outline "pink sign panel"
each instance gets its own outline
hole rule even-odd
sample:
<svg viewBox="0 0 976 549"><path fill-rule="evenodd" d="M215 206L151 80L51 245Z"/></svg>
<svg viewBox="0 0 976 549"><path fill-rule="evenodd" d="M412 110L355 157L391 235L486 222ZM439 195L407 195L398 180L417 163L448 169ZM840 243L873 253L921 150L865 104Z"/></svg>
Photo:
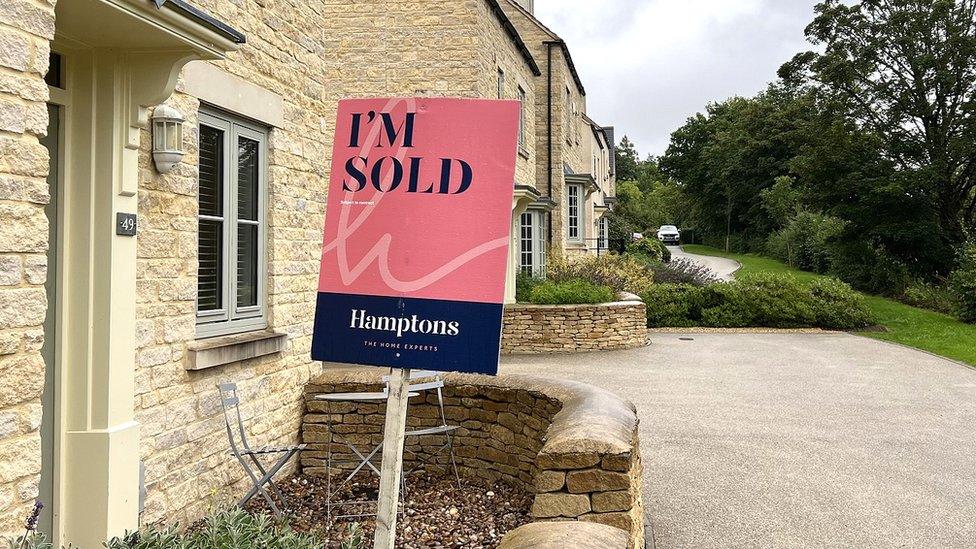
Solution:
<svg viewBox="0 0 976 549"><path fill-rule="evenodd" d="M409 368L490 373L497 371L502 306L508 261L520 102L514 101L432 98L348 99L339 104L326 217L312 354L315 360Z"/></svg>

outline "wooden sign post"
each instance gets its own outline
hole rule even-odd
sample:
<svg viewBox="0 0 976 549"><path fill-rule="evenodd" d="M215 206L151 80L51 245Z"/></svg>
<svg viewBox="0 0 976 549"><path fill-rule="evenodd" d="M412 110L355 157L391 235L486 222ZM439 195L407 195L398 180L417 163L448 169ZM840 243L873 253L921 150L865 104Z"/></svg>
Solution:
<svg viewBox="0 0 976 549"><path fill-rule="evenodd" d="M374 549L394 549L402 468L402 461L409 394L410 369L392 369L389 384L389 392L385 422L378 507L374 537Z"/></svg>
<svg viewBox="0 0 976 549"><path fill-rule="evenodd" d="M374 549L394 548L411 369L493 375L497 374L506 276L509 261L520 109L520 101L408 97L340 100L336 124L312 346L313 361L390 367Z"/></svg>

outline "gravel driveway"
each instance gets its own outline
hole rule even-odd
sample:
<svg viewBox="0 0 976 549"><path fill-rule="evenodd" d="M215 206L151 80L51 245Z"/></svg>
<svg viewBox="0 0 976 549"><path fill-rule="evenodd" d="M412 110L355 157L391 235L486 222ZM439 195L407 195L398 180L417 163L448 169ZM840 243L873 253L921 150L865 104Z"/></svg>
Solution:
<svg viewBox="0 0 976 549"><path fill-rule="evenodd" d="M706 256L687 253L679 246L668 246L673 259L681 258L689 260L702 265L708 268L714 273L716 277L722 280L731 280L734 274L741 266L737 261L730 259L720 257Z"/></svg>
<svg viewBox="0 0 976 549"><path fill-rule="evenodd" d="M645 501L657 548L973 548L976 542L976 370L920 352L848 334L653 334L650 347L631 351L504 358L502 372L571 378L607 388L637 403L641 424L641 445L645 468Z"/></svg>

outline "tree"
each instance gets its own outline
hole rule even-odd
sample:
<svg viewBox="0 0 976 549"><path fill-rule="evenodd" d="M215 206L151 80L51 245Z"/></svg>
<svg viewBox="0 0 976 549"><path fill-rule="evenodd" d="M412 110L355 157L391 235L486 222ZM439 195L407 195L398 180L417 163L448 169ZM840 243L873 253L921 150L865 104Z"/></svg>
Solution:
<svg viewBox="0 0 976 549"><path fill-rule="evenodd" d="M615 148L615 155L616 177L618 181L637 180L638 176L638 170L639 156L633 143L625 134L620 142Z"/></svg>
<svg viewBox="0 0 976 549"><path fill-rule="evenodd" d="M779 70L780 76L794 83L810 83L828 98L838 100L858 126L884 143L884 154L899 170L899 192L913 192L906 202L932 204L936 211L938 236L944 246L959 246L976 222L976 0L864 0L847 6L843 0L826 0L815 6L816 18L806 29L807 39L822 50L801 53Z"/></svg>
<svg viewBox="0 0 976 549"><path fill-rule="evenodd" d="M766 236L775 228L775 222L758 198L761 192L772 185L778 177L788 176L791 172L790 163L805 142L816 112L814 99L808 91L772 84L767 90L754 98L735 98L707 106L705 114L699 114L689 119L684 126L673 133L668 150L660 160L660 167L665 175L681 183L689 202L694 223L706 240L717 241L721 238L727 249L734 246L746 250L762 246Z"/></svg>

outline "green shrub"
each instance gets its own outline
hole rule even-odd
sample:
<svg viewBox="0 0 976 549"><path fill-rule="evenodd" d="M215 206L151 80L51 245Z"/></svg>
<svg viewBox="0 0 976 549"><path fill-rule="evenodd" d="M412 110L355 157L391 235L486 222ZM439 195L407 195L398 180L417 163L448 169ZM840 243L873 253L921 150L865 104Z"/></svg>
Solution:
<svg viewBox="0 0 976 549"><path fill-rule="evenodd" d="M768 254L798 269L820 273L826 273L832 264L831 240L837 238L844 230L845 222L837 218L807 211L801 211L791 218L784 228L770 235L766 248Z"/></svg>
<svg viewBox="0 0 976 549"><path fill-rule="evenodd" d="M964 251L959 268L951 275L950 284L956 303L956 312L958 317L965 322L976 323L976 244L970 244Z"/></svg>
<svg viewBox="0 0 976 549"><path fill-rule="evenodd" d="M326 542L313 534L304 534L293 531L285 522L279 521L266 515L253 515L236 508L215 514L205 519L199 527L191 528L187 533L181 533L177 527L162 528L152 527L106 542L107 549L207 549L222 548L247 549L293 549L326 548ZM349 537L342 547L357 549L357 545L344 545L354 542L357 534L350 529Z"/></svg>
<svg viewBox="0 0 976 549"><path fill-rule="evenodd" d="M646 262L633 256L609 253L601 256L588 255L571 259L556 256L550 258L546 273L546 280L554 282L565 282L577 280L584 280L598 286L606 286L617 292L623 291L639 294L654 284L653 274L648 267Z"/></svg>
<svg viewBox="0 0 976 549"><path fill-rule="evenodd" d="M656 284L641 295L646 305L648 327L693 327L699 325L703 300L703 288L689 284Z"/></svg>
<svg viewBox="0 0 976 549"><path fill-rule="evenodd" d="M757 274L742 277L734 281L716 284L707 287L705 293L705 302L702 312L702 319L706 326L723 327L743 327L756 326L778 328L792 328L815 326L816 316L809 290L790 275L770 274Z"/></svg>
<svg viewBox="0 0 976 549"><path fill-rule="evenodd" d="M830 273L840 279L852 285L855 289L871 294L893 297L903 295L913 280L908 268L905 264L882 248L874 246L870 243L856 240L841 240L834 244L833 259Z"/></svg>
<svg viewBox="0 0 976 549"><path fill-rule="evenodd" d="M549 305L578 304L592 304L614 302L615 294L611 288L594 284L586 280L577 279L563 282L546 281L537 285L532 289L530 299L531 303Z"/></svg>
<svg viewBox="0 0 976 549"><path fill-rule="evenodd" d="M789 275L773 274L743 276L735 281L716 283L701 287L685 284L659 284L641 295L647 306L648 326L653 327L707 327L738 328L745 327L851 329L868 326L873 320L862 296L843 283L834 279L819 280L808 286Z"/></svg>
<svg viewBox="0 0 976 549"><path fill-rule="evenodd" d="M876 321L866 303L863 295L855 291L847 284L834 278L816 279L810 286L816 318L816 325L821 328L845 330L861 328L874 324Z"/></svg>
<svg viewBox="0 0 976 549"><path fill-rule="evenodd" d="M522 303L530 301L532 289L536 286L543 282L543 279L523 272L519 272L516 277L516 301Z"/></svg>
<svg viewBox="0 0 976 549"><path fill-rule="evenodd" d="M671 253L663 243L657 239L645 237L627 244L626 249L628 254L636 255L658 261L669 262L671 259Z"/></svg>
<svg viewBox="0 0 976 549"><path fill-rule="evenodd" d="M48 542L45 535L42 533L32 532L13 539L6 539L8 549L53 549L52 543Z"/></svg>
<svg viewBox="0 0 976 549"><path fill-rule="evenodd" d="M955 314L956 310L957 300L951 287L947 285L934 284L919 282L908 287L903 295L898 298L898 300L909 305L950 315Z"/></svg>

